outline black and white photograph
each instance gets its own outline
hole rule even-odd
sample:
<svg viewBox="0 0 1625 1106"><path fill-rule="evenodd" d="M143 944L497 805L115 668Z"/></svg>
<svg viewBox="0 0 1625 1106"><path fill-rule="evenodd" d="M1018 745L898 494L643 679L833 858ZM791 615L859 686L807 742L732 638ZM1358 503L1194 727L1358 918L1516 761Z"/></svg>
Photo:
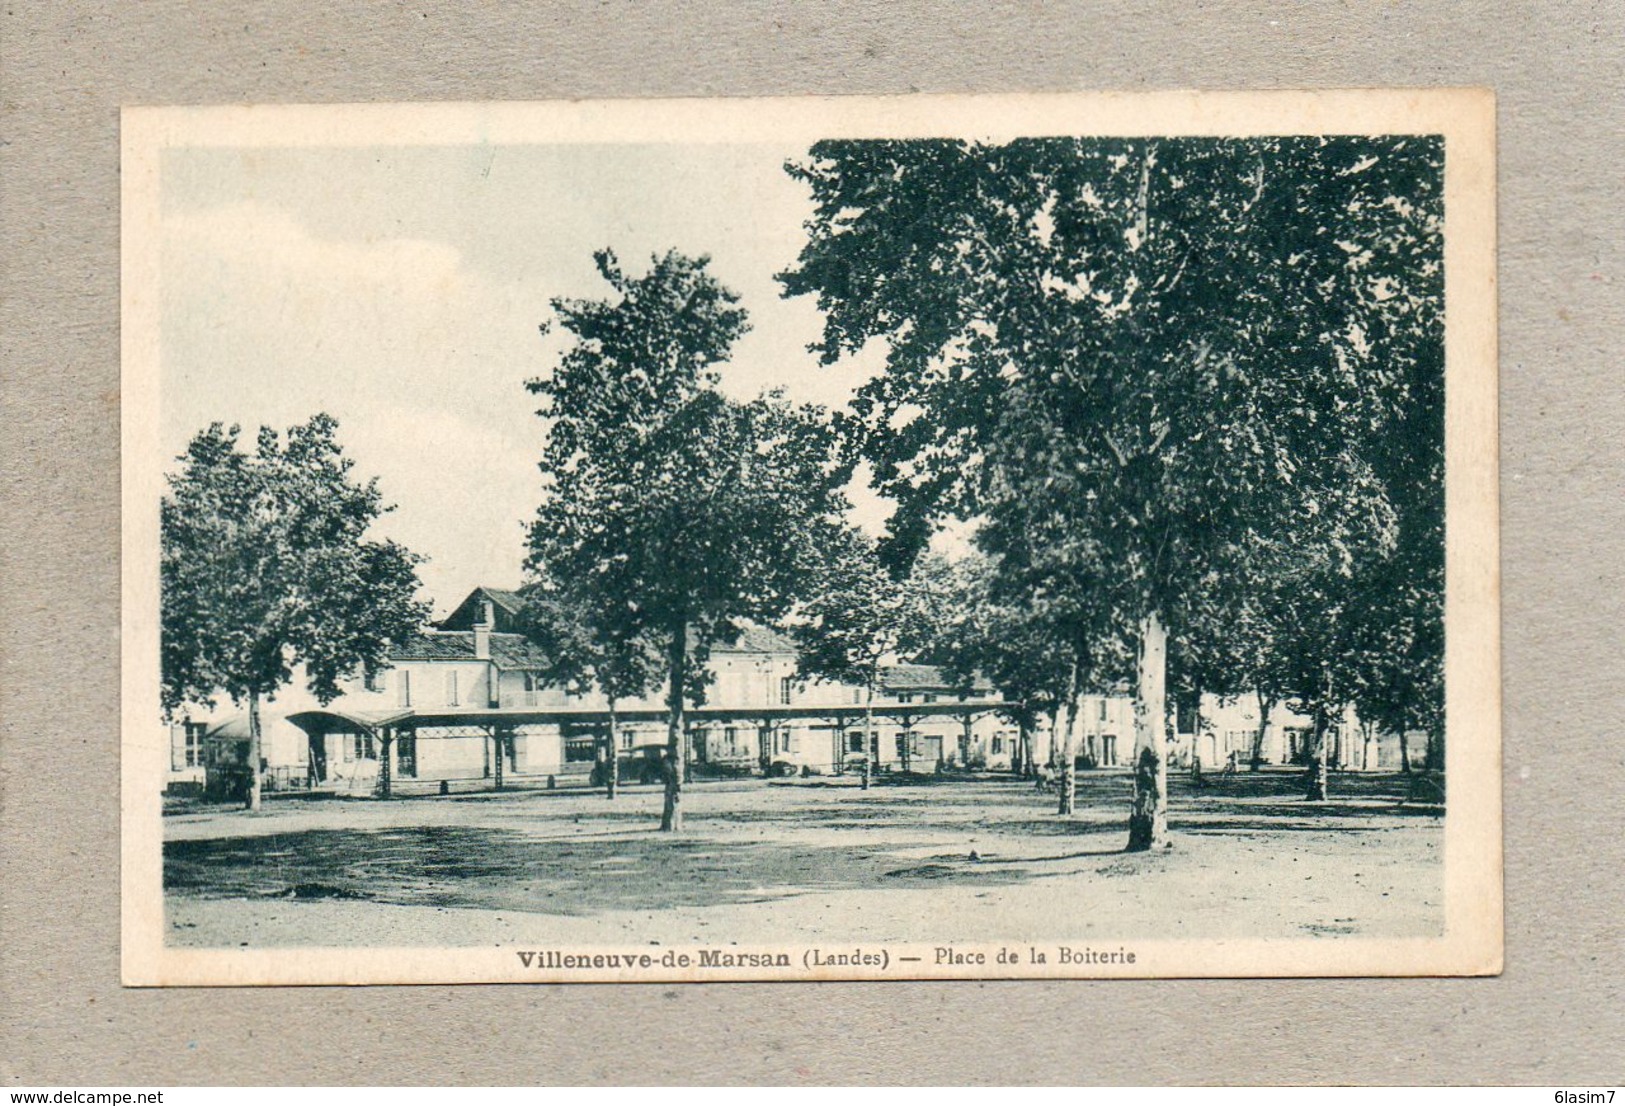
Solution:
<svg viewBox="0 0 1625 1106"><path fill-rule="evenodd" d="M1216 93L131 109L123 117L123 949L125 982L140 985L1496 974L1502 966L1493 100L1476 92Z"/></svg>

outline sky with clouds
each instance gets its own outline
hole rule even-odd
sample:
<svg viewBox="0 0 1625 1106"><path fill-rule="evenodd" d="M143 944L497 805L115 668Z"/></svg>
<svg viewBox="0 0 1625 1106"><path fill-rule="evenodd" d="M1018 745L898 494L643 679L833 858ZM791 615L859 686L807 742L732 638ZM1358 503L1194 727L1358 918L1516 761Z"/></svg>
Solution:
<svg viewBox="0 0 1625 1106"><path fill-rule="evenodd" d="M213 421L241 424L247 442L260 424L284 429L322 410L338 419L342 443L362 476L376 476L395 510L377 529L431 559L420 570L426 597L444 614L474 585L513 586L519 582L525 523L537 506L542 427L523 381L547 373L562 339L539 335L553 297L601 296L609 290L593 270L592 250L610 246L633 271L667 248L712 255L714 274L740 295L753 324L723 371L723 389L743 398L779 386L797 400L838 407L878 363L870 355L824 369L805 348L820 335L821 317L810 299L782 300L772 276L795 260L811 205L804 188L782 170L804 148L716 144L503 146L166 150L162 164L161 433L165 457L180 455L191 435ZM884 506L870 495L854 493L862 523L873 530L883 521Z"/></svg>

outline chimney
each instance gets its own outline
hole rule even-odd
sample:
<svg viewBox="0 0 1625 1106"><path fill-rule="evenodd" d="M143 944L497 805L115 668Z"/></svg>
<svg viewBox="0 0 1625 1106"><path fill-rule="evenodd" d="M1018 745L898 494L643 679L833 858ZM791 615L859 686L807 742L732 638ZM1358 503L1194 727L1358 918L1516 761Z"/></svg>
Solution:
<svg viewBox="0 0 1625 1106"><path fill-rule="evenodd" d="M494 622L494 611L491 601L487 598L481 598L479 618L472 626L474 655L477 660L491 660L490 638Z"/></svg>

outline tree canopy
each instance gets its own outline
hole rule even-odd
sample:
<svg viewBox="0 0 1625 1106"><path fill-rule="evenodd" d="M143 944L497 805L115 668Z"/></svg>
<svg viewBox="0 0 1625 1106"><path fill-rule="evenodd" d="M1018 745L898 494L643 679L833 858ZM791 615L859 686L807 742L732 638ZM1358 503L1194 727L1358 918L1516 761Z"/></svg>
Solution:
<svg viewBox="0 0 1625 1106"><path fill-rule="evenodd" d="M239 428L213 424L192 439L161 503L161 684L164 709L175 712L187 703L211 704L220 694L250 707L251 759L259 757L259 702L272 699L302 668L312 695L325 704L338 696L342 680L386 666L389 648L410 638L424 624L429 608L416 598L418 557L394 542L368 539L367 530L387 509L375 480L357 483L336 439L337 423L321 413L283 435L262 427L252 453L238 448ZM258 806L258 771L253 771L250 803Z"/></svg>
<svg viewBox="0 0 1625 1106"><path fill-rule="evenodd" d="M876 542L854 526L827 527L803 587L803 597L797 605L790 627L798 647L798 670L804 675L857 685L865 690L865 754L863 762L863 785L867 787L872 774L872 704L885 662L926 649L936 638L947 601L945 564L924 558L905 576L897 578L880 559ZM909 767L909 755L905 744L904 766Z"/></svg>
<svg viewBox="0 0 1625 1106"><path fill-rule="evenodd" d="M551 375L529 381L549 430L542 460L543 500L531 529L531 564L554 579L570 581L624 640L654 634L666 650L670 710L668 792L663 828L680 828L680 773L684 758L683 705L702 686L696 678L714 642L733 637L745 620L768 621L786 611L813 555L811 543L821 522L839 507L837 466L832 463L826 424L816 411L792 405L776 392L742 403L720 393L716 368L748 325L736 296L707 272L708 260L671 253L653 259L648 273L629 277L607 249L594 256L612 294L603 299L552 301L557 322L574 339Z"/></svg>
<svg viewBox="0 0 1625 1106"><path fill-rule="evenodd" d="M1257 582L1287 562L1330 582L1393 558L1409 514L1427 516L1438 485L1416 477L1443 446L1429 413L1442 388L1442 144L1434 137L1237 139L1031 139L996 145L952 140L822 141L788 171L810 187L816 210L797 264L780 277L786 295L815 295L826 319L818 353L828 363L881 338L887 366L860 390L841 427L898 507L891 524L891 556L906 563L942 517L1019 516L1021 541L1060 560L1144 642L1159 643L1163 625L1182 638L1242 614ZM1161 701L1149 702L1143 662L1140 748L1161 772Z"/></svg>

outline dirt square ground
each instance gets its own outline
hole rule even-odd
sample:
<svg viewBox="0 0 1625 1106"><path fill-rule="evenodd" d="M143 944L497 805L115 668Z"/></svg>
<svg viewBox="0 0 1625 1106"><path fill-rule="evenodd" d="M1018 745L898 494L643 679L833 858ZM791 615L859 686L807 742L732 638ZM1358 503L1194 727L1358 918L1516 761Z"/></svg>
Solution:
<svg viewBox="0 0 1625 1106"><path fill-rule="evenodd" d="M886 780L863 792L851 780L699 783L685 793L688 825L681 836L657 833L661 795L656 787L627 787L615 801L581 790L522 790L448 798L278 801L257 816L220 808L171 812L165 819L165 890L169 942L183 947L402 946L484 947L534 943L746 945L788 935L822 942L927 940L946 931L961 941L1439 935L1442 927L1442 807L1411 801L1402 776L1335 776L1329 803L1303 802L1300 775L1277 772L1216 777L1196 791L1181 777L1171 783L1172 848L1153 854L1125 854L1128 776L1080 772L1076 814L1058 817L1053 796L1010 778Z"/></svg>

